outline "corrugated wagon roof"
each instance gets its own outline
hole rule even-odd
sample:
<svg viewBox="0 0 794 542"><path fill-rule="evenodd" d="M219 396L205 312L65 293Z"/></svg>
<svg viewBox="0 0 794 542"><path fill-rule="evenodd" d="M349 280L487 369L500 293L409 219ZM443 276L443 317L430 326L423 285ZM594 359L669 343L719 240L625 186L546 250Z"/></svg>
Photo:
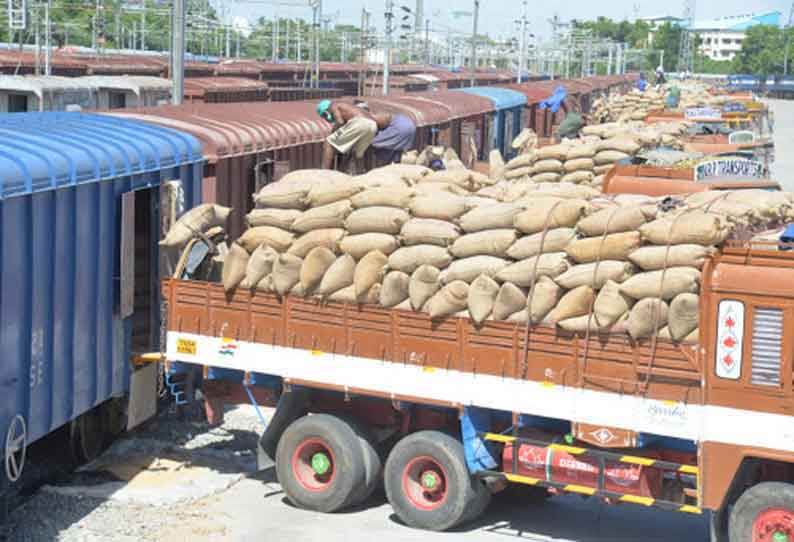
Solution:
<svg viewBox="0 0 794 542"><path fill-rule="evenodd" d="M16 113L0 115L0 199L56 189L62 187L97 182L104 180L150 172L203 160L200 143L193 137L178 131L129 120L94 114L49 112L45 113Z"/></svg>
<svg viewBox="0 0 794 542"><path fill-rule="evenodd" d="M452 92L463 92L488 98L494 102L496 108L500 110L525 105L527 104L527 97L523 94L514 90L495 87L473 87L469 88L459 89Z"/></svg>

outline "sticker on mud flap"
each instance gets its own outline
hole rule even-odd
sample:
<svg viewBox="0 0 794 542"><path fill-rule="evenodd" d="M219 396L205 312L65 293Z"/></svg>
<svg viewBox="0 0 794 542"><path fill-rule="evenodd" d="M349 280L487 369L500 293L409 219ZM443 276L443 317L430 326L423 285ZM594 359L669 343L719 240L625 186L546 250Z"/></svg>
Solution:
<svg viewBox="0 0 794 542"><path fill-rule="evenodd" d="M177 353L182 354L194 356L197 354L197 343L195 340L178 337L176 341L176 349Z"/></svg>
<svg viewBox="0 0 794 542"><path fill-rule="evenodd" d="M233 357L237 354L238 347L237 343L231 339L222 339L221 344L218 351L219 355L225 357Z"/></svg>

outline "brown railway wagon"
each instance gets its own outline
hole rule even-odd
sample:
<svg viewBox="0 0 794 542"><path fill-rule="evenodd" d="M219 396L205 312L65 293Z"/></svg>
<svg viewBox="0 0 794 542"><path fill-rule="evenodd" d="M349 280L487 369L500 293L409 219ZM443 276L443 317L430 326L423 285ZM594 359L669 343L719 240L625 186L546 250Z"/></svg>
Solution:
<svg viewBox="0 0 794 542"><path fill-rule="evenodd" d="M184 79L185 101L189 103L201 102L206 103L255 102L270 101L270 93L268 85L263 82L240 77L192 77Z"/></svg>

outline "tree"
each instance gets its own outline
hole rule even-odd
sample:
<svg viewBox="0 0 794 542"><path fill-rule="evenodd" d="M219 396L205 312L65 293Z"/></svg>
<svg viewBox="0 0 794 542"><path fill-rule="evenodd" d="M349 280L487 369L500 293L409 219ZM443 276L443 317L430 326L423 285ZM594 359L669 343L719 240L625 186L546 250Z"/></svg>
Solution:
<svg viewBox="0 0 794 542"><path fill-rule="evenodd" d="M782 73L784 60L785 38L783 31L778 27L767 25L758 25L748 29L741 50L734 60L734 68L736 72L758 75L762 75Z"/></svg>
<svg viewBox="0 0 794 542"><path fill-rule="evenodd" d="M667 22L660 27L655 34L653 40L653 46L656 51L664 51L664 63L663 67L665 72L676 71L679 54L682 29L677 25L673 25Z"/></svg>

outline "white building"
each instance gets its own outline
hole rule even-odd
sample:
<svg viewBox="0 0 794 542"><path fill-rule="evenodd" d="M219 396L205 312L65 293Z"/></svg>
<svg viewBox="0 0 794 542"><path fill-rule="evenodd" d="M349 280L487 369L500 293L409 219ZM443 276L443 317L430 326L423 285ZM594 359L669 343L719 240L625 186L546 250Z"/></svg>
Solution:
<svg viewBox="0 0 794 542"><path fill-rule="evenodd" d="M651 46L653 42L656 33L663 25L668 23L673 26L679 25L684 21L681 18L668 15L658 15L660 16L642 17L637 20L644 22L649 25L648 45Z"/></svg>
<svg viewBox="0 0 794 542"><path fill-rule="evenodd" d="M695 21L692 30L697 33L701 40L700 53L709 58L716 61L731 61L741 49L748 29L754 26L762 24L776 26L780 26L782 14L778 11L771 11L762 13L733 16L703 21Z"/></svg>

